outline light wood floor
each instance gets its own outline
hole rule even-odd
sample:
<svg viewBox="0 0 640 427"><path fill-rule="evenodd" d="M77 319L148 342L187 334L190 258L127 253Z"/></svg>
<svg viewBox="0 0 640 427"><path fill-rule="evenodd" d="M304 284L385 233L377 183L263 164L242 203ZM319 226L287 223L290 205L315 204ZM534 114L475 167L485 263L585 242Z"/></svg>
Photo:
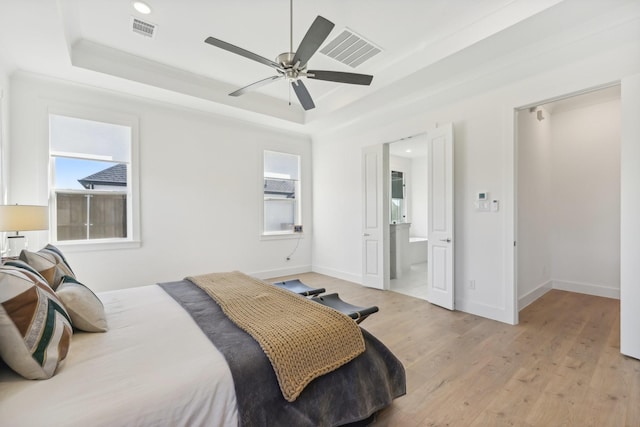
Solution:
<svg viewBox="0 0 640 427"><path fill-rule="evenodd" d="M385 343L404 364L407 376L407 393L378 415L374 427L391 426L640 426L640 361L619 354L619 301L610 299L554 290L548 293L520 313L520 325L512 326L459 312L450 312L418 299L388 291L373 290L345 281L313 273L295 275L310 286L326 288L328 292L338 292L343 300L358 305L377 305L381 310L364 321L361 325Z"/></svg>

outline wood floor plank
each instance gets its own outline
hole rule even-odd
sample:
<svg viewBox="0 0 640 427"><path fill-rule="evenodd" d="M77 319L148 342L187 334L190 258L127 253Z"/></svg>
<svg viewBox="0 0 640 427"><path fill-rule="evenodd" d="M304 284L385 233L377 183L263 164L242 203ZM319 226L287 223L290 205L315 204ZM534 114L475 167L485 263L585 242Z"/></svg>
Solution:
<svg viewBox="0 0 640 427"><path fill-rule="evenodd" d="M425 301L392 292L370 289L342 280L314 273L273 279L282 280L297 277L312 287L325 287L329 293L338 292L343 300L362 306L377 305L380 310L361 325L384 342L404 364L407 376L407 394L379 413L373 427L468 426L520 426L524 427L553 426L619 426L640 427L640 361L620 355L619 316L619 300L555 290L550 291L520 312L520 325L512 326L460 312L452 312L432 305Z"/></svg>

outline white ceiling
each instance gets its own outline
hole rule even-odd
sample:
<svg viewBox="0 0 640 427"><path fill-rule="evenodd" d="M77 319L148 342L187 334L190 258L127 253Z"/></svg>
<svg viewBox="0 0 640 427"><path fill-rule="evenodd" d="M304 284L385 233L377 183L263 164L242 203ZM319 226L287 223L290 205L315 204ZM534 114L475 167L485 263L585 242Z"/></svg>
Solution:
<svg viewBox="0 0 640 427"><path fill-rule="evenodd" d="M382 52L356 69L352 69L318 53L309 62L310 68L354 72L375 75L371 86L356 86L308 79L304 81L318 108L305 113L293 93L291 97L292 105L288 106L289 90L286 82L278 82L238 98L228 96L229 92L275 74L269 67L203 43L206 37L212 36L271 59L289 49L289 0L146 0L152 8L151 15L141 15L133 9L131 0L0 0L0 67L49 75L94 86L165 101L303 132L311 124L329 116L340 117L375 100L381 103L402 94L394 89L402 84L407 87L419 73L432 69L431 85L436 78L445 81L449 74L438 71L438 64L482 43L483 52L490 52L492 38L563 1L556 0L353 0L293 1L293 40L294 50L315 17L321 15L336 24L327 42L347 27L382 48ZM133 33L130 28L132 15L157 25L157 35L152 39ZM482 64L477 52L466 59Z"/></svg>

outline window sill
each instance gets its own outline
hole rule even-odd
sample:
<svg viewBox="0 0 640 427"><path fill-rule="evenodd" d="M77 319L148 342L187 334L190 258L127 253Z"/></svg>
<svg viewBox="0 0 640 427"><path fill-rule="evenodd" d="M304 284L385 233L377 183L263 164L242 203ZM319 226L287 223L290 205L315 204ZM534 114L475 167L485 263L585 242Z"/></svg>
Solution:
<svg viewBox="0 0 640 427"><path fill-rule="evenodd" d="M296 232L275 232L273 233L261 234L260 239L266 241L272 240L289 239L299 239L304 237L304 233Z"/></svg>
<svg viewBox="0 0 640 427"><path fill-rule="evenodd" d="M116 250L121 249L128 249L139 248L141 245L141 241L137 240L112 240L104 239L106 240L94 241L61 241L53 242L53 244L65 252L74 253L89 251Z"/></svg>

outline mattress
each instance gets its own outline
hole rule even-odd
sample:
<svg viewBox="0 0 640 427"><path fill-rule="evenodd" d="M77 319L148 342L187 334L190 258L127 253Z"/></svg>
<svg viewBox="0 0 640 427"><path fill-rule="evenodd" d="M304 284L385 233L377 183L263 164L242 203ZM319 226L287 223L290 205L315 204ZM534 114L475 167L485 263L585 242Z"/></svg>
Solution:
<svg viewBox="0 0 640 427"><path fill-rule="evenodd" d="M168 425L175 426L238 426L238 417L234 385L230 370L223 356L202 332L187 312L159 287L154 285L102 293L98 295L103 302L109 324L109 331L105 333L74 332L69 355L54 377L43 381L25 380L5 366L0 367L0 424L13 427L49 425L64 426Z"/></svg>

